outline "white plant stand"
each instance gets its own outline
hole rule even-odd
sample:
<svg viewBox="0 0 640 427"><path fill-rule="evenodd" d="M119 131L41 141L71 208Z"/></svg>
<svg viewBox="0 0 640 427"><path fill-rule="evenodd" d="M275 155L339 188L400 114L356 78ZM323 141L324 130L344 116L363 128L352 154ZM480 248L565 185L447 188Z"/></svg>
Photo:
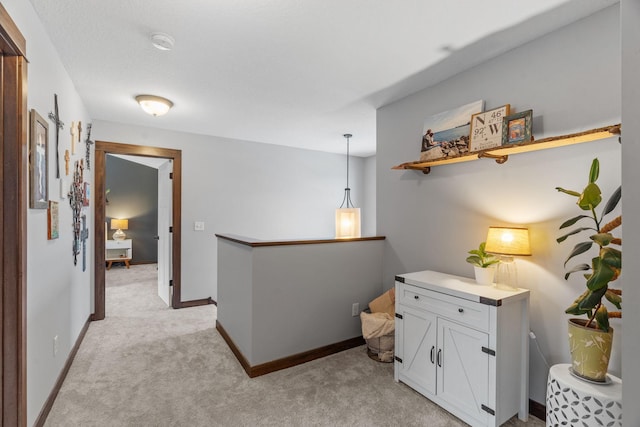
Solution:
<svg viewBox="0 0 640 427"><path fill-rule="evenodd" d="M549 372L546 397L546 427L565 426L622 426L622 380L612 375L607 375L608 379L606 383L600 384L580 379L570 373L570 364L558 364L551 367Z"/></svg>

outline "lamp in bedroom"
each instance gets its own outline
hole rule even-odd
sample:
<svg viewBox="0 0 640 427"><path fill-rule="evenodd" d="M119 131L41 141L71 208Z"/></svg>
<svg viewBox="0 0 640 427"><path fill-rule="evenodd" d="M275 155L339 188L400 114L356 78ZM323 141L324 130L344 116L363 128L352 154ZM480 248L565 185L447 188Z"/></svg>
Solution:
<svg viewBox="0 0 640 427"><path fill-rule="evenodd" d="M113 240L124 240L126 237L125 233L121 230L128 230L128 219L111 219L110 225L111 229L117 229L113 235Z"/></svg>
<svg viewBox="0 0 640 427"><path fill-rule="evenodd" d="M496 288L507 290L515 290L518 286L516 265L513 256L531 256L529 237L529 230L525 228L492 227L489 229L486 241L485 251L499 255L500 261L497 266L495 278L495 284Z"/></svg>
<svg viewBox="0 0 640 427"><path fill-rule="evenodd" d="M347 176L345 192L342 204L340 206L335 212L335 230L336 238L356 238L361 237L360 208L356 208L353 204L350 198L349 177L349 141L352 136L351 134L345 134L343 135L347 140Z"/></svg>

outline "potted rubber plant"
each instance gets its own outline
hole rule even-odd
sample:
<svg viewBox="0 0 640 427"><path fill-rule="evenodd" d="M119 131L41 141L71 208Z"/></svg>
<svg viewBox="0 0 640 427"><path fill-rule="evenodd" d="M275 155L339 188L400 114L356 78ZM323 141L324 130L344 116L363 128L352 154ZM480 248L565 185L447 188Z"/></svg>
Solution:
<svg viewBox="0 0 640 427"><path fill-rule="evenodd" d="M479 244L478 249L474 249L469 251L470 256L466 257L466 261L474 266L475 279L478 284L483 285L491 285L493 282L495 271L494 265L498 263L499 261L494 255L486 252L485 249L486 241Z"/></svg>
<svg viewBox="0 0 640 427"><path fill-rule="evenodd" d="M569 268L564 277L566 281L572 273L583 272L586 290L564 311L568 314L584 317L569 319L569 342L572 359L572 369L575 374L588 380L599 382L605 382L611 348L614 329L609 325L609 318L621 318L622 290L610 287L610 283L618 279L621 272L622 251L614 246L620 247L622 240L611 233L623 223L621 215L606 223L605 218L615 209L621 198L621 186L612 194L599 215L596 209L602 201L601 191L596 182L599 175L599 162L597 158L592 161L587 186L580 192L555 187L558 191L577 198L577 205L583 213L567 220L558 228L562 230L580 223L580 225L557 239L557 243L563 243L569 236L584 234L589 236L588 240L577 243L572 249L564 263L565 269L570 260L580 255L593 256L590 263L581 263ZM605 301L616 309L608 311Z"/></svg>

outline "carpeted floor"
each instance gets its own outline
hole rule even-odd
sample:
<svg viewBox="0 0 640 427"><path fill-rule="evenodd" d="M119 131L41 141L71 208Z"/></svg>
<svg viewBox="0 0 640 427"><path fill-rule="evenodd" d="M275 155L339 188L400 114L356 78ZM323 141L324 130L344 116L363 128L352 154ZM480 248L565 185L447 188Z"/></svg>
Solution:
<svg viewBox="0 0 640 427"><path fill-rule="evenodd" d="M107 272L106 319L91 324L44 426L374 426L462 426L466 425L405 385L393 382L393 365L374 362L367 357L364 346L288 369L252 379L247 376L215 328L216 307L212 305L176 310L168 309L156 293L156 265L136 265L129 269L114 267ZM540 420L530 416L528 424L512 418L508 426L544 426Z"/></svg>

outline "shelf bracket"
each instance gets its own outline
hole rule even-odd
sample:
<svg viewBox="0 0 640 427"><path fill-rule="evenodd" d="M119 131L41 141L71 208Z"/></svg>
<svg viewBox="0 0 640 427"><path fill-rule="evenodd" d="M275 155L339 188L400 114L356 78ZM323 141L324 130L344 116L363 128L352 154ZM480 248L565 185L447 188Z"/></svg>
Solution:
<svg viewBox="0 0 640 427"><path fill-rule="evenodd" d="M478 158L488 158L493 159L497 162L495 163L501 164L505 163L508 159L508 155L496 155L485 152L482 152L478 154Z"/></svg>

